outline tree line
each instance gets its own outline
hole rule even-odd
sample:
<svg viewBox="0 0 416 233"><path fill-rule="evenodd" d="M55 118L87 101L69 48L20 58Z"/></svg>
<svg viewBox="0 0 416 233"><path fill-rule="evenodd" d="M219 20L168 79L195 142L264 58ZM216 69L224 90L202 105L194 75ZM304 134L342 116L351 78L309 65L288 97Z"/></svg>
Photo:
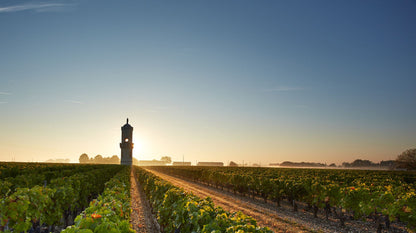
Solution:
<svg viewBox="0 0 416 233"><path fill-rule="evenodd" d="M116 155L111 156L113 157L104 157L101 155L97 155L94 157L89 158L89 156L85 153L83 153L79 158L79 163L99 164L120 164L120 158Z"/></svg>
<svg viewBox="0 0 416 233"><path fill-rule="evenodd" d="M351 163L344 162L342 165L344 167L387 167L395 169L416 170L416 149L408 149L397 156L396 160L381 161L380 163L375 163L371 161L358 159ZM120 164L120 159L116 154L111 157L104 157L101 155L96 155L93 159L93 157L89 158L89 156L84 152L79 158L79 163L86 163L109 164ZM326 164L316 163L295 163L287 161L279 165L301 166L305 165L310 166L326 166ZM172 161L169 156L163 156L160 161L164 161L166 164L170 164ZM238 166L235 162L231 161L229 166ZM133 159L134 164L138 164L140 162L134 158ZM336 167L335 163L328 166L331 167Z"/></svg>

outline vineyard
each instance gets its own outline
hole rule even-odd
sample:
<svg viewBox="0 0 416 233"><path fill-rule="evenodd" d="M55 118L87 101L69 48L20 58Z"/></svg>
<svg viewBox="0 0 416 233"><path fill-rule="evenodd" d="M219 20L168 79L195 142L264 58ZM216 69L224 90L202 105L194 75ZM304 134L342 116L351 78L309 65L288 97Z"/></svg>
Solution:
<svg viewBox="0 0 416 233"><path fill-rule="evenodd" d="M1 178L0 183L0 231L9 232L25 232L30 230L40 232L45 228L49 231L54 231L58 228L69 225L75 216L85 209L93 199L103 192L104 188L114 182L111 180L117 174L123 171L124 167L116 165L62 165L42 164L14 163L6 164L2 163L0 173Z"/></svg>
<svg viewBox="0 0 416 233"><path fill-rule="evenodd" d="M210 198L202 199L192 194L187 193L182 189L176 187L139 167L136 172L140 182L144 186L144 190L159 221L163 232L246 232L267 233L272 232L266 228L261 228L257 226L256 220L239 212L230 213L219 207L215 207Z"/></svg>
<svg viewBox="0 0 416 233"><path fill-rule="evenodd" d="M338 219L341 227L345 226L345 222L351 219L359 219L363 221L373 221L377 226L377 232L383 228L388 230L393 222L404 222L411 229L416 230L416 216L413 212L416 208L416 173L406 172L353 170L298 169L248 168L213 167L209 168L203 167L154 167L150 169L189 180L202 183L237 194L275 203L277 211L283 200L290 204L293 211L297 211L299 204L305 204L316 218L319 210L323 211L327 220L330 215Z"/></svg>
<svg viewBox="0 0 416 233"><path fill-rule="evenodd" d="M351 221L371 222L376 232L387 231L395 232L398 225L404 226L406 231L416 231L416 216L414 212L416 208L416 172L348 170L298 169L252 168L210 167L174 167L170 166L141 168L116 165L46 164L38 163L0 163L0 232L133 232L132 203L138 200L131 198L132 182L139 185L147 204L145 210L149 212L161 232L273 232L268 228L258 224L257 219L237 211L226 210L214 203L211 197L200 197L155 175L159 173L196 183L218 190L273 205L276 214L289 207L292 212L307 210L314 218L336 219L341 230ZM140 222L142 232L146 232L146 223Z"/></svg>

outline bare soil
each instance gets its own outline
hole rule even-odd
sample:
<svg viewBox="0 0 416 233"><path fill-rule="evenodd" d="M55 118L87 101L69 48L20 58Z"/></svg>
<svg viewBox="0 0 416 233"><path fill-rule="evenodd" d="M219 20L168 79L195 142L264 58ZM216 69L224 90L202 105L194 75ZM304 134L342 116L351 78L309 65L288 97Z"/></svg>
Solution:
<svg viewBox="0 0 416 233"><path fill-rule="evenodd" d="M131 179L131 206L132 210L130 223L133 227L134 230L138 233L160 233L160 228L157 223L152 214L150 207L140 186L136 179L134 169L132 169L130 177Z"/></svg>
<svg viewBox="0 0 416 233"><path fill-rule="evenodd" d="M262 200L234 194L231 192L222 190L203 184L168 175L152 170L147 170L152 172L163 179L168 181L177 186L202 198L210 197L217 206L221 206L224 209L231 212L240 211L254 218L261 227L268 227L275 232L340 232L344 233L355 232L376 232L377 228L374 222L367 222L349 219L345 224L345 227L341 227L338 219L331 217L326 221L323 211L318 213L318 217L314 218L312 211L305 211L306 205L299 203L299 211L293 211L290 204L282 201L281 207L277 207L276 203L268 202L266 203ZM407 232L404 225L397 224L389 229L383 229L383 232Z"/></svg>

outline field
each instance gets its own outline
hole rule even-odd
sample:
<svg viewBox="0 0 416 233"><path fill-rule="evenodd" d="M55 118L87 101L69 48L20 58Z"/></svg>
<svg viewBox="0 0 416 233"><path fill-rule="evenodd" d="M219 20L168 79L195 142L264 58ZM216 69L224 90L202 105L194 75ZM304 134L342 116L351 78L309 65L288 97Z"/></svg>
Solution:
<svg viewBox="0 0 416 233"><path fill-rule="evenodd" d="M40 163L0 163L0 231L9 232L177 232L353 232L413 232L416 227L416 193L416 172L350 170L293 169L261 168L202 167L131 167L116 165L44 164Z"/></svg>

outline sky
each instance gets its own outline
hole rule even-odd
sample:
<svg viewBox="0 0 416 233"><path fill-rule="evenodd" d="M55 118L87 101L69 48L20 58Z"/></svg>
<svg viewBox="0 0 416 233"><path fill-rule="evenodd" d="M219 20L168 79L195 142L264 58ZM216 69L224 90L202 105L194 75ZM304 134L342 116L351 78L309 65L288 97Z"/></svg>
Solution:
<svg viewBox="0 0 416 233"><path fill-rule="evenodd" d="M393 159L404 150L416 147L416 2L409 0L390 1L376 0L333 1L211 0L168 1L48 0L0 0L0 161L44 161L51 158L68 158L75 163L83 152L91 157L120 155L121 127L128 119L133 128L134 157L140 160L159 159L163 156L171 156L173 161L212 161L268 164L286 161L334 163L351 162L356 159L366 159L376 162Z"/></svg>

